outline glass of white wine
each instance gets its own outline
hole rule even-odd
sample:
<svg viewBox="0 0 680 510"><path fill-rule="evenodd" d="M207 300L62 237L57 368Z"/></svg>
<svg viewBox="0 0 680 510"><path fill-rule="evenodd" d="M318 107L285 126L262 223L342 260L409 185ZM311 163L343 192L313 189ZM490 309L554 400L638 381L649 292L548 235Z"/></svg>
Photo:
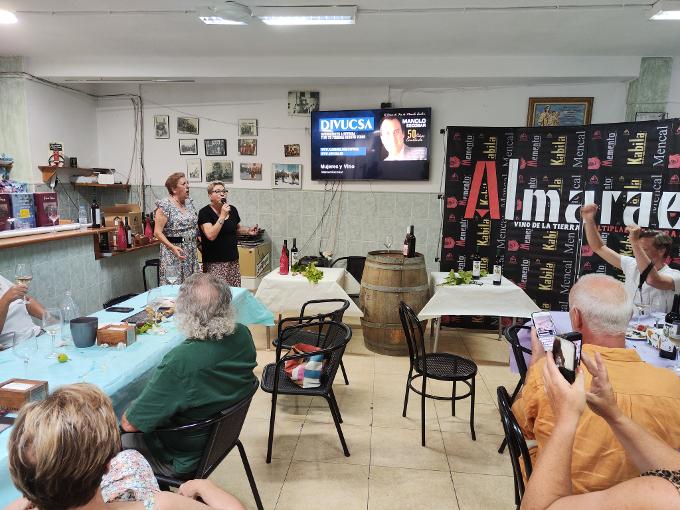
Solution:
<svg viewBox="0 0 680 510"><path fill-rule="evenodd" d="M15 267L15 280L17 284L21 284L29 287L33 277L30 265L26 263L18 263ZM23 303L27 305L27 300L23 298Z"/></svg>
<svg viewBox="0 0 680 510"><path fill-rule="evenodd" d="M61 331L63 324L63 317L61 309L57 308L48 308L43 312L42 323L43 329L49 333L51 337L51 351L47 357L50 358L54 358L57 356L56 349L57 348L56 341L56 335Z"/></svg>

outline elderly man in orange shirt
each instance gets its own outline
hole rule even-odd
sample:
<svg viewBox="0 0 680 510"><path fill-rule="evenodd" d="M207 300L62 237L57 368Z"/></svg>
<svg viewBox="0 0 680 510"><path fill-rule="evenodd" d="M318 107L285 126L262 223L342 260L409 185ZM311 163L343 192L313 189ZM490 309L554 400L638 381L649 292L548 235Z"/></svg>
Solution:
<svg viewBox="0 0 680 510"><path fill-rule="evenodd" d="M631 315L632 305L623 285L612 277L598 274L589 274L580 278L569 293L569 311L572 327L583 335L583 350L593 359L595 352L599 352L607 368L618 406L624 414L674 448L680 447L680 378L670 370L655 367L642 361L635 350L625 348L625 332ZM638 475L635 467L626 456L625 451L603 419L587 408L580 419L574 443L571 471L574 493L603 490ZM512 409L527 440L535 439L538 447L531 450L532 460L538 455L550 436L555 422L553 411L544 390L542 371L545 360L545 351L532 330L532 358L523 389ZM590 386L591 376L586 372L586 389Z"/></svg>

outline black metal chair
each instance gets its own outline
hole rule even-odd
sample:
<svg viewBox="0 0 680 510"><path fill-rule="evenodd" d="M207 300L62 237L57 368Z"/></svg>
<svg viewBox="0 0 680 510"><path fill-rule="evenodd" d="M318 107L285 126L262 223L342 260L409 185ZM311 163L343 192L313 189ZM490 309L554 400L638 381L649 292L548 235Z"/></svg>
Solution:
<svg viewBox="0 0 680 510"><path fill-rule="evenodd" d="M341 257L331 262L330 267L334 267L337 263L342 261L346 261L346 269L360 284L365 266L366 257L362 256L348 256L346 257ZM351 297L359 297L358 296L351 295Z"/></svg>
<svg viewBox="0 0 680 510"><path fill-rule="evenodd" d="M324 300L312 300L305 302L301 308L300 316L283 318L279 322L277 336L272 343L276 348L281 337L281 332L291 324L296 325L320 321L324 322L331 321L342 323L343 319L344 313L350 305L349 301L342 299L326 299ZM294 344L300 342L318 346L317 341L323 337L325 330L325 324L320 324L309 329L300 329L294 337L290 337L281 345L285 349L290 350ZM336 303L340 306L335 310L331 312L312 315L304 315L308 306L317 304L326 304L328 303ZM343 362L341 360L340 367L346 386L349 382Z"/></svg>
<svg viewBox="0 0 680 510"><path fill-rule="evenodd" d="M142 270L143 275L144 291L147 291L148 289L146 274L146 269L150 267L156 267L157 285L160 285L160 258L155 258L146 260Z"/></svg>
<svg viewBox="0 0 680 510"><path fill-rule="evenodd" d="M505 329L504 336L510 345L520 376L520 378L510 398L510 405L513 404L520 390L524 383L527 371L528 370L524 356L524 353L531 355L533 351L521 345L518 336L519 331L524 330L530 330L530 326L516 325L512 325ZM506 439L504 439L501 444L498 451L501 455L503 453L507 443Z"/></svg>
<svg viewBox="0 0 680 510"><path fill-rule="evenodd" d="M262 510L263 507L252 471L244 448L239 438L251 401L258 388L259 383L255 381L251 391L247 397L211 418L173 428L157 429L155 432L161 435L165 432L175 432L194 431L207 428L211 429L209 438L196 471L189 477L182 479L156 474L156 477L161 488L178 487L188 479L206 479L230 452L237 446L258 510Z"/></svg>
<svg viewBox="0 0 680 510"><path fill-rule="evenodd" d="M423 328L415 313L403 300L400 304L399 313L409 352L410 365L405 394L403 416L406 417L409 393L410 389L421 396L421 422L422 446L425 446L425 398L430 398L438 400L452 400L452 415L455 416L455 402L471 396L470 421L471 439L476 440L474 424L475 379L477 372L477 366L472 360L456 355L444 353L426 353L425 346ZM426 387L428 378L444 381L453 382L452 397L444 397L427 394ZM461 396L456 396L456 384L459 380L469 387L469 392ZM413 382L417 377L422 377L422 385L420 391L413 386Z"/></svg>
<svg viewBox="0 0 680 510"><path fill-rule="evenodd" d="M127 294L113 298L107 301L103 304L103 308L105 309L116 305L129 299L138 295L139 294L133 293L131 294Z"/></svg>
<svg viewBox="0 0 680 510"><path fill-rule="evenodd" d="M276 362L265 366L263 371L261 385L262 390L272 394L272 399L266 463L270 463L272 454L274 428L278 395L320 396L327 400L339 437L345 457L350 455L340 424L342 417L333 390L333 383L346 346L352 335L352 331L346 324L333 321L317 321L289 327L281 331L280 342L276 347ZM284 370L286 361L306 358L309 354L288 354L281 356L281 350L287 342L305 328L316 328L322 326L326 329L325 334L319 333L314 344L321 348L314 355L323 355L325 362L322 370L319 387L311 388L303 388L294 383L286 374Z"/></svg>
<svg viewBox="0 0 680 510"><path fill-rule="evenodd" d="M521 469L520 460L524 465L525 473L528 480L532 472L532 464L527 445L521 430L512 412L510 398L506 389L504 386L498 386L497 393L499 411L508 447L512 465L515 489L515 502L518 509L521 503L525 488L524 481Z"/></svg>

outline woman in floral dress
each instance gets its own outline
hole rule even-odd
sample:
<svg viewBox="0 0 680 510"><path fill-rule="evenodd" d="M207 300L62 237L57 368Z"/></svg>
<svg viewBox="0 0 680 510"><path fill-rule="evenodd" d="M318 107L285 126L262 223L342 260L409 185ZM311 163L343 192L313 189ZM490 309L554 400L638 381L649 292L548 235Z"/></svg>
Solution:
<svg viewBox="0 0 680 510"><path fill-rule="evenodd" d="M189 276L199 270L196 252L196 241L198 233L198 215L192 200L189 196L189 185L184 173L176 172L169 176L165 184L170 196L156 202L155 223L154 235L162 244L160 250L160 285L180 284Z"/></svg>

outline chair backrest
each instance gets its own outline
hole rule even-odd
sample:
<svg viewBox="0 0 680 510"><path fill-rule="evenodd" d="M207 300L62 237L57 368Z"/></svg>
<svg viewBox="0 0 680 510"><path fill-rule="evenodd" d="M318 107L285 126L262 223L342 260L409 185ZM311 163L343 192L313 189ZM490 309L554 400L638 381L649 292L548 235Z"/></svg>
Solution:
<svg viewBox="0 0 680 510"><path fill-rule="evenodd" d="M525 439L511 409L510 398L506 389L504 386L498 386L497 391L498 405L502 423L508 445L508 449L512 465L515 482L517 505L521 502L525 487L520 466L520 460L523 462L527 479L531 476L532 470L531 460Z"/></svg>
<svg viewBox="0 0 680 510"><path fill-rule="evenodd" d="M251 390L247 397L246 397L234 405L220 412L219 415L212 424L210 435L194 478L202 479L207 478L233 448L237 442L251 402L253 397L257 390L259 385L259 381L255 381Z"/></svg>
<svg viewBox="0 0 680 510"><path fill-rule="evenodd" d="M343 299L322 299L320 300L311 300L304 303L301 309L300 314L301 317L305 317L306 313L311 316L315 315L319 317L341 323L345 312L351 303L347 300ZM316 305L334 304L338 307L330 312L315 314L312 310L311 312L307 310L308 306L313 308Z"/></svg>
<svg viewBox="0 0 680 510"><path fill-rule="evenodd" d="M504 334L505 339L509 342L515 361L516 362L522 383L524 382L527 371L528 370L524 356L524 353L531 355L531 350L522 346L519 340L518 335L519 332L524 329L531 329L527 326L519 325L513 325L505 329Z"/></svg>
<svg viewBox="0 0 680 510"><path fill-rule="evenodd" d="M402 301L400 301L399 313L402 326L406 339L409 352L410 363L412 368L422 367L422 371L426 371L426 364L424 335L423 328L415 313L409 305Z"/></svg>
<svg viewBox="0 0 680 510"><path fill-rule="evenodd" d="M349 256L347 257L342 257L335 260L331 263L331 267L333 267L339 262L345 260L346 262L346 269L360 284L364 269L366 258L365 256Z"/></svg>

